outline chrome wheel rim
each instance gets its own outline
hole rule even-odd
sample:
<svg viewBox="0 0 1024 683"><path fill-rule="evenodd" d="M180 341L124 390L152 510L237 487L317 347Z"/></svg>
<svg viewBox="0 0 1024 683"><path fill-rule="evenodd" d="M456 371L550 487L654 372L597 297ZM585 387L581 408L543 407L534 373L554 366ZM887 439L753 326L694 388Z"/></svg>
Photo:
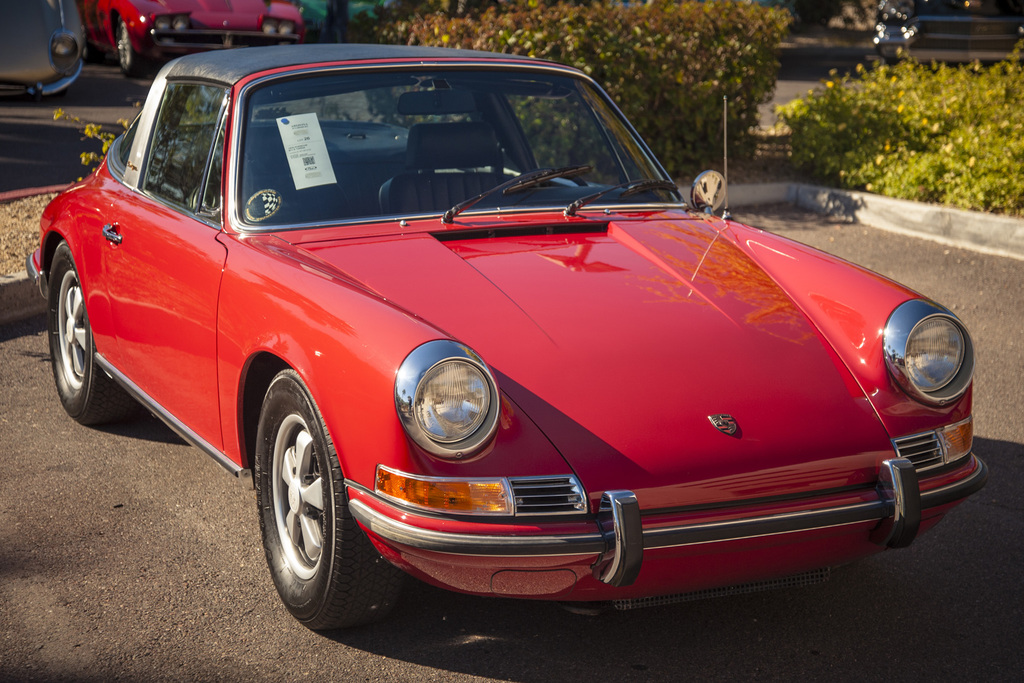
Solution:
<svg viewBox="0 0 1024 683"><path fill-rule="evenodd" d="M84 302L82 291L75 273L69 270L65 273L60 285L58 304L57 334L59 338L60 363L63 375L68 384L76 391L84 384L87 337Z"/></svg>
<svg viewBox="0 0 1024 683"><path fill-rule="evenodd" d="M305 422L300 415L292 414L283 421L275 439L271 477L275 517L285 560L289 568L301 579L308 580L316 574L322 555L324 533L323 528L323 484L314 450L313 439Z"/></svg>
<svg viewBox="0 0 1024 683"><path fill-rule="evenodd" d="M132 48L126 25L123 22L118 24L117 37L117 49L119 61L122 70L127 71L132 68Z"/></svg>

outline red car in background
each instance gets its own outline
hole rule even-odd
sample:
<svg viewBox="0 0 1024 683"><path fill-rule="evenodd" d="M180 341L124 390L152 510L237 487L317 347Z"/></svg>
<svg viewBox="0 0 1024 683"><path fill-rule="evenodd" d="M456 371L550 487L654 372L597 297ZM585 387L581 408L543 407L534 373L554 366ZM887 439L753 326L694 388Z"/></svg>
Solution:
<svg viewBox="0 0 1024 683"><path fill-rule="evenodd" d="M76 0L86 32L89 58L101 58L104 53L116 53L123 74L130 76L145 75L152 63L195 52L245 46L259 46L302 43L305 33L305 26L298 9L286 0Z"/></svg>
<svg viewBox="0 0 1024 683"><path fill-rule="evenodd" d="M268 567L285 606L310 629L350 626L384 617L398 597L403 572L438 586L476 595L609 603L625 608L823 580L829 568L912 542L986 482L987 468L972 452L973 343L961 321L943 306L870 271L714 213L722 203L720 173L700 174L688 203L644 142L593 80L575 69L523 57L436 48L372 45L302 45L182 56L162 69L136 122L112 144L104 165L48 205L27 268L48 300L50 353L57 393L68 416L86 425L128 417L142 405L232 473L253 472L257 504L251 518L222 524L260 524Z"/></svg>

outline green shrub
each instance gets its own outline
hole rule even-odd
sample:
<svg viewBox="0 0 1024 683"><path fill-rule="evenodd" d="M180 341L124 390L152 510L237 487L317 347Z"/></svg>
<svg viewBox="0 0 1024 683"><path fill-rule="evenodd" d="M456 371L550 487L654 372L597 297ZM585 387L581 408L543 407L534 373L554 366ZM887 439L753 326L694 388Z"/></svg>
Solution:
<svg viewBox="0 0 1024 683"><path fill-rule="evenodd" d="M1024 216L1024 107L1024 66L1017 56L985 68L977 63L957 66L919 64L912 60L868 70L860 66L856 75L837 78L834 72L822 89L781 107L778 115L792 130L792 162L825 183L856 189L864 189L894 197L940 203L963 208Z"/></svg>
<svg viewBox="0 0 1024 683"><path fill-rule="evenodd" d="M627 6L617 2L581 4L518 0L504 5L490 7L481 13L456 17L440 12L419 15L403 5L383 13L375 27L363 23L351 29L359 40L387 43L434 45L532 56L572 65L589 74L606 89L673 175L678 177L721 157L723 96L729 99L730 153L751 154L757 141L751 132L758 122L758 105L770 99L778 72L777 47L785 36L791 17L784 11L741 2L674 2L670 0Z"/></svg>

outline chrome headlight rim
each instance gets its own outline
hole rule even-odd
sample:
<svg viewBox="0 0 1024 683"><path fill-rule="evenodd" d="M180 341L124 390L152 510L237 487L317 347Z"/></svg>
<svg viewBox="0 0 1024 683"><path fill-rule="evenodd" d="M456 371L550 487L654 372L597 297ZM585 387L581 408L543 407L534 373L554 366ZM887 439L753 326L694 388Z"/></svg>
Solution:
<svg viewBox="0 0 1024 683"><path fill-rule="evenodd" d="M57 73L67 75L73 71L80 58L81 49L75 34L62 28L55 31L50 37L49 56L51 65Z"/></svg>
<svg viewBox="0 0 1024 683"><path fill-rule="evenodd" d="M182 14L173 16L171 28L176 31L185 31L191 29L191 20L189 14Z"/></svg>
<svg viewBox="0 0 1024 683"><path fill-rule="evenodd" d="M944 307L934 302L922 299L915 299L906 302L897 307L890 316L883 333L883 353L888 370L901 388L914 399L931 406L944 406L960 399L971 385L974 369L974 347L969 333L957 316ZM925 387L915 381L914 374L907 365L907 353L911 340L924 324L936 320L945 321L954 327L962 341L961 358L955 370L949 374L949 378L933 387Z"/></svg>
<svg viewBox="0 0 1024 683"><path fill-rule="evenodd" d="M494 376L478 354L467 346L451 340L434 340L423 344L412 351L399 367L395 382L395 403L397 412L407 435L429 454L445 460L464 460L478 455L491 441L497 431L500 408L500 397ZM470 433L458 439L444 439L433 436L421 425L416 414L416 404L424 380L429 378L436 370L449 363L465 363L481 376L488 392L488 402L486 411Z"/></svg>

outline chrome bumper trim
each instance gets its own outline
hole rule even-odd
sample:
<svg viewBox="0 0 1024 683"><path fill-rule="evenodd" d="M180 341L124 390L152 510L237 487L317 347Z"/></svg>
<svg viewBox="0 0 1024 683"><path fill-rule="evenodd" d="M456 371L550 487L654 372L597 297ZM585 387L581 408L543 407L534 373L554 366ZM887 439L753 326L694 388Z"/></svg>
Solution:
<svg viewBox="0 0 1024 683"><path fill-rule="evenodd" d="M921 498L916 469L911 461L905 457L884 461L880 473L877 489L880 498L893 511L874 532L872 540L881 545L896 548L909 546L916 537L921 522Z"/></svg>
<svg viewBox="0 0 1024 683"><path fill-rule="evenodd" d="M638 502L634 493L629 490L605 491L602 501L602 508L607 503L611 513L614 546L608 564L599 568L599 563L595 563L595 574L602 582L615 586L627 586L632 584L640 573L643 557L643 535L642 522Z"/></svg>
<svg viewBox="0 0 1024 683"><path fill-rule="evenodd" d="M296 33L281 34L264 32L257 30L214 30L194 29L179 31L158 31L151 28L150 35L154 44L161 48L206 50L227 49L252 45L266 46L284 44L298 44L300 36Z"/></svg>
<svg viewBox="0 0 1024 683"><path fill-rule="evenodd" d="M387 540L423 550L451 554L503 557L595 555L603 553L609 549L604 536L598 530L587 534L520 536L501 535L463 534L424 529L389 517L356 498L349 498L349 509L358 522L373 533ZM411 516L404 510L399 513L406 518Z"/></svg>
<svg viewBox="0 0 1024 683"><path fill-rule="evenodd" d="M61 92L65 90L80 76L83 66L82 61L79 59L76 70L72 74L51 83L43 84L37 91L37 86L29 87L27 93L33 96L40 94L43 96L50 96Z"/></svg>
<svg viewBox="0 0 1024 683"><path fill-rule="evenodd" d="M49 299L50 291L49 285L46 280L46 271L37 268L35 259L31 258L37 253L29 251L29 255L25 257L25 271L29 274L29 278L32 279L32 283L39 290L39 294L45 299Z"/></svg>
<svg viewBox="0 0 1024 683"><path fill-rule="evenodd" d="M456 555L506 557L596 555L595 570L601 579L616 577L617 585L629 585L639 572L643 550L648 550L737 540L830 528L867 522L893 523L899 529L882 540L898 543L910 543L916 533L921 511L958 501L980 490L987 480L988 471L983 461L972 455L976 467L970 475L941 488L919 493L916 476L908 475L899 459L884 461L880 481L891 474L894 484L880 483L881 491L893 491L892 496L882 492L877 500L837 507L709 523L643 530L639 518L639 507L632 508L633 493L628 491L609 491L612 526L610 531L602 532L598 526L593 533L557 535L517 536L494 534L463 534L425 529L397 518L415 518L405 510L396 510L395 519L354 497L350 497L349 506L353 515L362 526L386 540L422 550ZM349 490L362 495L373 495L350 482Z"/></svg>

